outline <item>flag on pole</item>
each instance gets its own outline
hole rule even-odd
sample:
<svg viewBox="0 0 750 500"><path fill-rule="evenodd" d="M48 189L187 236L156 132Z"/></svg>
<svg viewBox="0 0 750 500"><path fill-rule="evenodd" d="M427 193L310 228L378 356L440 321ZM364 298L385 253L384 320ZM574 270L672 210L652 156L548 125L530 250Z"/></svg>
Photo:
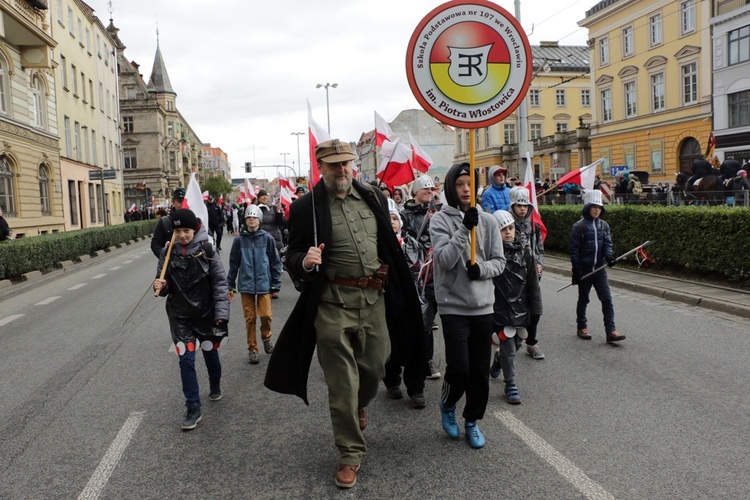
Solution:
<svg viewBox="0 0 750 500"><path fill-rule="evenodd" d="M218 203L224 203L224 197L222 193L219 198Z"/></svg>
<svg viewBox="0 0 750 500"><path fill-rule="evenodd" d="M287 179L279 179L280 196L281 202L284 207L284 216L288 219L289 214L289 210L293 200L294 190L293 184Z"/></svg>
<svg viewBox="0 0 750 500"><path fill-rule="evenodd" d="M245 192L247 197L247 201L249 202L253 200L256 196L256 190L250 181L249 178L246 178L245 187Z"/></svg>
<svg viewBox="0 0 750 500"><path fill-rule="evenodd" d="M561 186L567 183L572 183L581 185L584 189L589 190L593 189L596 173L596 166L604 160L600 159L591 164L569 172L559 179L558 179L556 185Z"/></svg>
<svg viewBox="0 0 750 500"><path fill-rule="evenodd" d="M133 203L129 210L131 212L135 211L136 209L137 208L135 203Z"/></svg>
<svg viewBox="0 0 750 500"><path fill-rule="evenodd" d="M376 145L381 147L385 141L391 141L391 137L394 135L388 123L375 111L375 123Z"/></svg>
<svg viewBox="0 0 750 500"><path fill-rule="evenodd" d="M528 152L526 156L527 160L527 164L524 178L523 185L529 192L529 198L531 202L533 211L531 217L532 230L534 229L534 225L539 224L543 243L545 241L547 233L547 229L542 220L538 207L532 164L530 155Z"/></svg>
<svg viewBox="0 0 750 500"><path fill-rule="evenodd" d="M393 142L389 141L385 141L381 149L381 153L384 158L380 165L376 175L382 183L388 185L392 190L395 186L406 184L411 182L415 179L411 163L412 152L409 146L403 143L399 137Z"/></svg>
<svg viewBox="0 0 750 500"><path fill-rule="evenodd" d="M199 185L196 179L196 174L192 173L187 187L185 197L183 200L181 209L189 209L201 220L201 224L208 230L208 214L207 209L203 201L202 193Z"/></svg>
<svg viewBox="0 0 750 500"><path fill-rule="evenodd" d="M709 139L708 141L705 159L711 161L711 160L713 156L716 144L716 140L714 134L710 133Z"/></svg>
<svg viewBox="0 0 750 500"><path fill-rule="evenodd" d="M207 201L209 198L209 191L205 191L203 192L202 193L202 197L204 201Z"/></svg>
<svg viewBox="0 0 750 500"><path fill-rule="evenodd" d="M413 137L409 131L409 135L413 157L412 163L414 168L423 173L426 173L429 168L432 164L432 160L426 152L416 141Z"/></svg>
<svg viewBox="0 0 750 500"><path fill-rule="evenodd" d="M317 162L315 156L315 149L317 144L330 140L330 134L313 119L312 116L309 100L307 101L308 119L309 156L310 158L310 170L308 184L311 187L315 185L320 176L317 166Z"/></svg>

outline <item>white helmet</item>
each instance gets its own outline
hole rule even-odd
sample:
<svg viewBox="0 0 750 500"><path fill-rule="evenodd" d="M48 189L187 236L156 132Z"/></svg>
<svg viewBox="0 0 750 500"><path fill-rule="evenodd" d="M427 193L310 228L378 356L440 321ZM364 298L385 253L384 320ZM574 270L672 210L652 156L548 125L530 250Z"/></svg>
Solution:
<svg viewBox="0 0 750 500"><path fill-rule="evenodd" d="M413 182L411 190L413 196L417 191L421 189L435 189L436 187L431 177L427 175L422 175Z"/></svg>
<svg viewBox="0 0 750 500"><path fill-rule="evenodd" d="M584 204L591 204L596 205L601 207L603 206L602 195L601 190L590 190L585 193L583 197Z"/></svg>
<svg viewBox="0 0 750 500"><path fill-rule="evenodd" d="M507 211L503 210L497 210L492 214L498 223L498 227L502 230L504 228L515 223L514 219L511 213Z"/></svg>
<svg viewBox="0 0 750 500"><path fill-rule="evenodd" d="M529 192L525 187L521 186L516 186L511 189L509 194L510 200L510 204L512 205L516 204L521 205L531 205L529 197Z"/></svg>
<svg viewBox="0 0 750 500"><path fill-rule="evenodd" d="M253 218L262 219L263 215L261 210L259 206L255 205L249 205L246 209L244 215L244 219L248 218L253 217Z"/></svg>

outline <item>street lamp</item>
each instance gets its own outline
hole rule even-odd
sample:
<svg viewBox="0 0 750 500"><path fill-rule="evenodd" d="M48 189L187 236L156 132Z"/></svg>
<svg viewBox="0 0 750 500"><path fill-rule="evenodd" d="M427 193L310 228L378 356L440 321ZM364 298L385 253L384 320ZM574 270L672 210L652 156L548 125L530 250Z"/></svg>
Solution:
<svg viewBox="0 0 750 500"><path fill-rule="evenodd" d="M305 135L305 133L303 132L294 132L290 134L293 135L297 136L297 144L298 156L298 160L297 164L301 171L300 151L300 144L299 140L301 135Z"/></svg>
<svg viewBox="0 0 750 500"><path fill-rule="evenodd" d="M317 84L315 88L321 88L321 87L325 88L326 94L327 121L328 127L328 132L330 135L330 122L329 99L329 90L328 92L329 87L337 88L338 84L336 83L330 84L332 83L326 83L325 85L321 84Z"/></svg>

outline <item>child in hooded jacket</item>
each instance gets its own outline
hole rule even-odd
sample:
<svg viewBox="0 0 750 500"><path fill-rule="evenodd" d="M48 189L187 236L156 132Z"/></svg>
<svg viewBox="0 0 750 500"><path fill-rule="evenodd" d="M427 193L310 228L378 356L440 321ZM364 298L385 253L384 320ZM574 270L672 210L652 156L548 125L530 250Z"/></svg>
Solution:
<svg viewBox="0 0 750 500"><path fill-rule="evenodd" d="M261 327L261 336L266 354L271 354L273 347L271 327L272 320L271 293L280 291L282 267L274 236L259 227L264 214L257 205L249 205L245 210L245 228L233 242L229 258L228 286L233 290L240 291L245 321L248 350L248 363L259 364L256 330L256 318L260 315Z"/></svg>
<svg viewBox="0 0 750 500"><path fill-rule="evenodd" d="M199 389L195 367L195 351L201 348L209 377L210 387L209 400L218 401L222 396L220 385L221 367L218 350L227 340L227 324L229 317L229 297L223 264L214 252L205 228L191 210L181 209L173 212L171 218L174 230L174 243L162 249L157 268L157 276L152 287L161 296L167 296L166 307L172 339L179 358L182 386L187 409L182 425L183 430L193 430L202 419ZM164 279L159 278L169 251L171 254Z"/></svg>
<svg viewBox="0 0 750 500"><path fill-rule="evenodd" d="M493 308L493 342L500 347L495 360L502 369L505 386L504 392L506 400L509 404L521 404L521 398L515 380L515 371L516 339L526 337L532 315L539 317L542 313L542 301L535 259L531 248L526 245L517 233L513 215L507 211L499 210L493 214L498 224L498 228L503 242L503 249L506 261L503 273L493 279L495 300ZM492 372L493 379L500 374Z"/></svg>

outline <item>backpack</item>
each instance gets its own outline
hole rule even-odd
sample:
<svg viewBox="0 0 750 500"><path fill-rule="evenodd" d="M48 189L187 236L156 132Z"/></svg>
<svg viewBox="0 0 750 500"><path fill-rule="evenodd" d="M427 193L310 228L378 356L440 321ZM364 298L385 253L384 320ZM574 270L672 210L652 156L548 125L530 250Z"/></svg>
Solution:
<svg viewBox="0 0 750 500"><path fill-rule="evenodd" d="M632 194L639 195L642 193L643 189L640 181L636 178L632 178L630 181L630 185L629 186L631 189Z"/></svg>

